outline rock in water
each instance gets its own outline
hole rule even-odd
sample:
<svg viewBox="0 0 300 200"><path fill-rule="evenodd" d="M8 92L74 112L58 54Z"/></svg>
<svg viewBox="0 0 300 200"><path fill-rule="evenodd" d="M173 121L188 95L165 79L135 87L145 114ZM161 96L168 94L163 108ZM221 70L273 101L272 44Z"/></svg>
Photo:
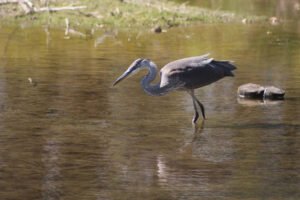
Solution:
<svg viewBox="0 0 300 200"><path fill-rule="evenodd" d="M279 88L272 86L266 86L264 92L264 98L269 99L276 100L280 100L284 98L285 92L285 91Z"/></svg>
<svg viewBox="0 0 300 200"><path fill-rule="evenodd" d="M241 98L259 99L262 99L263 97L264 91L264 87L261 86L257 84L249 83L247 84L241 85L238 89L238 96Z"/></svg>
<svg viewBox="0 0 300 200"><path fill-rule="evenodd" d="M240 98L255 99L264 99L277 100L281 100L284 98L285 92L285 91L279 88L272 86L266 86L266 87L256 84L250 83L246 83L248 84L241 85L238 89L238 95Z"/></svg>
<svg viewBox="0 0 300 200"><path fill-rule="evenodd" d="M155 33L161 33L162 32L162 28L159 26L158 26L154 28L153 31Z"/></svg>

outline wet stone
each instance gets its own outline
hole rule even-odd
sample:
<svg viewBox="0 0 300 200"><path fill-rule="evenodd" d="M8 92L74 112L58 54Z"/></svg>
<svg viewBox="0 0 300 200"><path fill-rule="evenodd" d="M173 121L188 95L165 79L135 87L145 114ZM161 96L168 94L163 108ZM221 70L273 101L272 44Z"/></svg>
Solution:
<svg viewBox="0 0 300 200"><path fill-rule="evenodd" d="M283 99L285 94L285 91L279 88L272 86L264 86L266 87L257 84L251 83L240 85L237 92L238 93L238 97L242 98L253 99L262 99L279 100Z"/></svg>
<svg viewBox="0 0 300 200"><path fill-rule="evenodd" d="M280 100L278 99L283 99L285 94L285 91L279 88L272 86L267 86L266 88L265 86L264 94L264 98L273 99L277 100L276 99Z"/></svg>
<svg viewBox="0 0 300 200"><path fill-rule="evenodd" d="M261 86L257 84L249 83L247 84L246 84L239 86L238 91L238 96L241 98L246 98L259 99L263 98L264 91L264 87Z"/></svg>
<svg viewBox="0 0 300 200"><path fill-rule="evenodd" d="M153 31L155 33L161 33L162 32L162 28L159 26L158 26L154 28Z"/></svg>

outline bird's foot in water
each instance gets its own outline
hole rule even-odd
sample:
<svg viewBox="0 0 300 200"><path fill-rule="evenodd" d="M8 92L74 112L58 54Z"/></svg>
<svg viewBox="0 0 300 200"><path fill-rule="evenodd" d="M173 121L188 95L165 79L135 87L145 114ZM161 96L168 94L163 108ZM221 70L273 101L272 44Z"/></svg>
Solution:
<svg viewBox="0 0 300 200"><path fill-rule="evenodd" d="M193 120L192 118L192 123L194 126L199 118L199 115L197 111L194 115ZM206 119L205 115L204 117L203 115L203 119L201 123L202 125Z"/></svg>
<svg viewBox="0 0 300 200"><path fill-rule="evenodd" d="M204 128L205 120L201 120L201 122L197 123L193 123L194 133L195 135L201 132L202 132L203 128Z"/></svg>
<svg viewBox="0 0 300 200"><path fill-rule="evenodd" d="M197 121L199 117L198 111L197 113L196 111L192 120L192 122L194 125Z"/></svg>

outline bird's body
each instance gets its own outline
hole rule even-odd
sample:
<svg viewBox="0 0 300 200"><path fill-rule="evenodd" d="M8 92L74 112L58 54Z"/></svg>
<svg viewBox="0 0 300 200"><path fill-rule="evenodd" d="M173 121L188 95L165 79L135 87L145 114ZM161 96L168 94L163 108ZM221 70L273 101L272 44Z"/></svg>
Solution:
<svg viewBox="0 0 300 200"><path fill-rule="evenodd" d="M159 84L150 84L155 79L157 72L157 67L151 60L145 59L140 58L134 61L128 69L115 81L114 85L132 73L138 70L146 67L149 71L147 75L142 79L141 84L145 91L149 94L158 96L163 95L171 91L176 90L184 90L188 92L191 96L193 100L194 110L195 108L195 114L193 120L194 124L197 120L199 115L198 112L200 106L203 118L205 119L205 114L204 107L200 101L195 97L193 90L210 84L226 76L233 76L232 71L237 68L229 61L216 61L213 59L208 57L208 54L200 56L185 58L178 60L173 61L167 64L160 70L160 74L161 78Z"/></svg>

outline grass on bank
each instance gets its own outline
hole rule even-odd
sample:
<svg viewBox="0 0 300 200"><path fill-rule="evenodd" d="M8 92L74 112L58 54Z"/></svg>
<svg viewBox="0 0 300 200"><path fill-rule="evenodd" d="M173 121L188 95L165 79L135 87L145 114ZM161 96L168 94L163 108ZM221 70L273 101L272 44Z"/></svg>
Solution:
<svg viewBox="0 0 300 200"><path fill-rule="evenodd" d="M165 28L182 25L186 25L197 22L208 23L229 23L240 22L245 18L250 21L262 21L263 17L247 16L242 16L227 12L219 11L214 11L197 7L190 6L186 4L180 4L165 0L71 0L62 1L56 0L49 0L48 5L50 7L73 6L87 6L85 9L77 10L54 12L44 12L40 13L26 14L16 5L0 5L0 17L1 21L9 24L14 23L19 24L26 23L32 25L47 25L55 27L65 27L65 18L69 19L73 27L75 26L83 28L102 27L127 28L133 29L138 28L151 28L158 26ZM47 2L40 0L33 0L34 7L43 7L48 6L41 2Z"/></svg>

